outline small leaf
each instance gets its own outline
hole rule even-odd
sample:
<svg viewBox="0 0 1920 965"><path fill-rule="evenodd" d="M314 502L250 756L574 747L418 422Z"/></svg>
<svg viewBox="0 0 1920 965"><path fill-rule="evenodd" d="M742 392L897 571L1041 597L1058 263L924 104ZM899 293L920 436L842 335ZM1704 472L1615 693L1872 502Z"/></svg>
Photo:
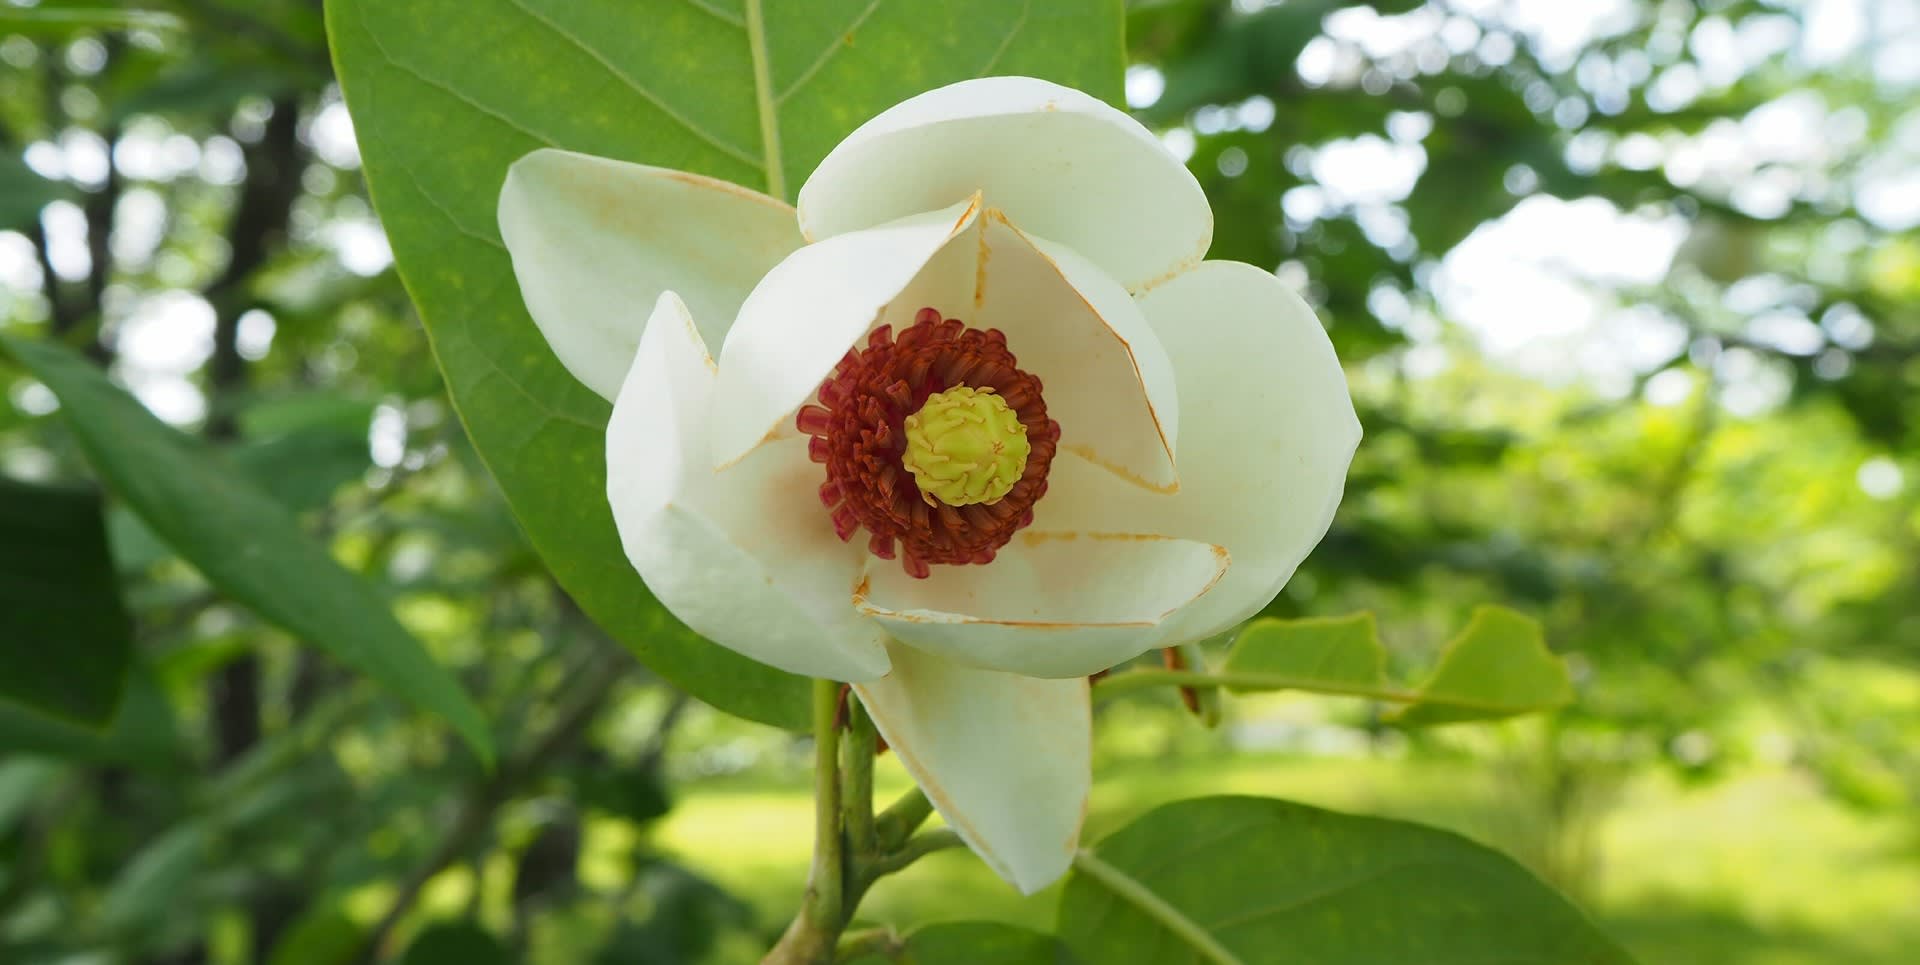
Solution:
<svg viewBox="0 0 1920 965"><path fill-rule="evenodd" d="M1288 620L1262 620L1248 627L1238 638L1222 670L1228 673L1254 673L1291 677L1323 684L1328 689L1345 686L1371 691L1387 687L1385 668L1386 654L1380 643L1375 618L1370 611L1343 617ZM1259 688L1235 686L1228 688L1237 693Z"/></svg>
<svg viewBox="0 0 1920 965"><path fill-rule="evenodd" d="M1510 858L1456 835L1408 823L1345 815L1271 799L1228 796L1187 800L1155 809L1100 843L1091 857L1083 856L1065 885L1058 916L1061 937L1086 961L1115 965L1198 961L1227 965L1378 965L1382 963L1497 962L1503 965L1632 965L1627 953L1598 931L1582 913Z"/></svg>
<svg viewBox="0 0 1920 965"><path fill-rule="evenodd" d="M100 900L92 925L102 936L114 936L153 925L178 907L185 891L209 856L215 838L210 824L197 820L172 826L142 848L122 867Z"/></svg>
<svg viewBox="0 0 1920 965"><path fill-rule="evenodd" d="M847 965L885 965L890 962L911 965L977 965L982 962L1000 965L1073 965L1079 961L1065 944L1055 937L1004 923L984 921L959 921L933 924L921 927L908 936L892 954L872 953L851 960Z"/></svg>
<svg viewBox="0 0 1920 965"><path fill-rule="evenodd" d="M97 472L156 534L227 595L304 642L317 646L416 704L447 719L483 760L492 761L492 748L485 720L457 683L396 620L387 604L367 583L340 565L324 548L309 538L285 509L215 457L202 443L164 424L73 352L49 343L0 337L0 348L21 363L59 399L61 413Z"/></svg>
<svg viewBox="0 0 1920 965"><path fill-rule="evenodd" d="M1391 719L1403 724L1429 724L1502 717L1557 707L1572 701L1574 694L1564 663L1547 649L1539 623L1503 607L1483 606L1475 610L1466 628L1448 644L1435 671L1420 692L1420 701L1398 711Z"/></svg>
<svg viewBox="0 0 1920 965"><path fill-rule="evenodd" d="M1546 648L1539 623L1505 607L1483 606L1476 609L1465 628L1447 645L1428 683L1414 691L1391 686L1384 671L1386 656L1372 614L1296 620L1262 619L1249 624L1239 636L1219 676L1233 692L1291 690L1372 698L1404 705L1388 718L1407 727L1497 718L1552 709L1570 702L1574 694L1564 663Z"/></svg>
<svg viewBox="0 0 1920 965"><path fill-rule="evenodd" d="M95 491L24 484L0 477L0 699L12 699L41 711L94 727L104 727L115 715L132 653L132 624L122 600L107 539L101 500Z"/></svg>

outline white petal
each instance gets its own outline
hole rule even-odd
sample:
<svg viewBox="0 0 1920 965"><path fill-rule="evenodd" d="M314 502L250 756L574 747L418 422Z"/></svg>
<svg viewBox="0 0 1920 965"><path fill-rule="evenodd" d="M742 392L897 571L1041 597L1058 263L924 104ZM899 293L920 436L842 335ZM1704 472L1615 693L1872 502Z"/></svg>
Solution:
<svg viewBox="0 0 1920 965"><path fill-rule="evenodd" d="M1343 491L1346 472L1361 435L1343 372L1323 328L1305 303L1270 272L1235 262L1207 262L1144 295L1141 305L1170 357L1178 380L1182 412L1179 493L1161 496L1125 484L1069 452L1057 456L1050 472L1048 493L1036 505L1036 529L1126 529L1218 543L1231 553L1231 567L1213 591L1165 621L1163 645L1200 639L1233 627L1268 604L1328 529Z"/></svg>
<svg viewBox="0 0 1920 965"><path fill-rule="evenodd" d="M524 156L510 168L499 201L499 226L530 314L561 362L577 379L611 401L629 368L643 325L661 292L671 288L685 300L710 344L719 344L746 294L769 269L803 243L791 208L779 200L709 177L543 148Z"/></svg>
<svg viewBox="0 0 1920 965"><path fill-rule="evenodd" d="M1134 299L1104 272L1069 248L1025 234L995 208L982 221L973 317L963 319L975 327L1000 329L1022 368L1041 379L1049 416L1061 425L1061 447L1079 453L1138 484L1166 492L1177 488L1174 440L1179 418L1175 375L1166 354Z"/></svg>
<svg viewBox="0 0 1920 965"><path fill-rule="evenodd" d="M988 565L938 566L928 579L917 580L905 575L898 565L873 560L854 596L857 609L875 618L902 642L960 663L1036 677L1081 677L1107 669L1160 644L1164 620L1203 597L1229 570L1228 552L1219 546L1184 539L1111 533L1039 532L1020 532Z"/></svg>
<svg viewBox="0 0 1920 965"><path fill-rule="evenodd" d="M801 248L771 270L746 299L724 343L712 429L715 464L726 465L787 428L790 415L813 393L859 335L883 323L906 327L920 307L964 300L972 292L971 251L948 243L966 232L978 216L977 198ZM930 264L944 253L954 264Z"/></svg>
<svg viewBox="0 0 1920 965"><path fill-rule="evenodd" d="M840 143L811 175L799 193L800 224L810 239L821 240L957 201L978 191L1027 229L1080 251L1129 289L1143 289L1200 261L1211 241L1212 215L1199 184L1150 132L1122 112L1082 92L1026 77L992 77L954 84L912 98L871 119Z"/></svg>
<svg viewBox="0 0 1920 965"><path fill-rule="evenodd" d="M1044 680L969 668L892 643L893 671L882 679L854 686L881 733L945 820L994 871L1029 895L1055 880L1066 870L1075 851L1090 789L1091 725L1088 686L1084 679Z"/></svg>
<svg viewBox="0 0 1920 965"><path fill-rule="evenodd" d="M847 605L862 554L838 540L816 494L820 476L799 439L765 447L723 473L714 471L704 430L715 380L713 364L685 306L673 292L662 293L616 402L608 428L608 494L628 557L662 604L697 633L749 657L790 672L842 680L868 680L888 671L883 630Z"/></svg>

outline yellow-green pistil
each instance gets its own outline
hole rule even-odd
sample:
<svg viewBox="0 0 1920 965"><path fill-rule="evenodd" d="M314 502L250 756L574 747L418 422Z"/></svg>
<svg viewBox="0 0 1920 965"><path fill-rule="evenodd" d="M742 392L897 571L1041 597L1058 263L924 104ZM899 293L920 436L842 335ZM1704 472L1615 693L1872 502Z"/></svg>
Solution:
<svg viewBox="0 0 1920 965"><path fill-rule="evenodd" d="M1025 428L1011 407L991 389L964 386L931 395L919 411L905 419L907 447L902 461L926 499L952 506L993 503L1004 497L1022 477L1030 450Z"/></svg>

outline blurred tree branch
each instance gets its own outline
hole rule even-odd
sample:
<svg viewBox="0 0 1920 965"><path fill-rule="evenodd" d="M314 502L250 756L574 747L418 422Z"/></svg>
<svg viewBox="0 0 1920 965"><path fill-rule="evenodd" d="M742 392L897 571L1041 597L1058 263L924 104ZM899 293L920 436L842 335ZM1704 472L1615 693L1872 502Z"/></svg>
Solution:
<svg viewBox="0 0 1920 965"><path fill-rule="evenodd" d="M355 962L359 965L370 965L383 959L388 936L413 906L429 881L466 855L481 840L492 825L496 811L536 779L584 733L633 664L624 652L590 636L597 651L574 673L546 731L509 755L492 775L483 777L466 793L445 836L425 860L405 877L393 902L377 924L367 933ZM658 726L670 729L679 713L671 709Z"/></svg>
<svg viewBox="0 0 1920 965"><path fill-rule="evenodd" d="M275 55L288 65L297 67L313 81L322 82L331 79L332 69L325 50L308 47L271 25L243 11L214 0L175 0L187 13L209 31L251 41L260 48Z"/></svg>

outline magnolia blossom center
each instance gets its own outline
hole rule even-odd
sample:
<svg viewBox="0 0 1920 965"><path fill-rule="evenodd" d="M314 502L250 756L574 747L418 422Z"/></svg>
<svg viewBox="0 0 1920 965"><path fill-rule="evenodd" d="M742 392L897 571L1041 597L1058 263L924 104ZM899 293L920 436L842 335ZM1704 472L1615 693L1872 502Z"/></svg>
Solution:
<svg viewBox="0 0 1920 965"><path fill-rule="evenodd" d="M1022 476L1030 451L1025 428L1014 411L990 388L959 387L931 395L918 412L905 418L906 451L902 460L925 498L952 506L995 503L1009 493Z"/></svg>
<svg viewBox="0 0 1920 965"><path fill-rule="evenodd" d="M1020 369L1002 331L974 329L929 307L918 311L914 324L895 334L889 325L874 330L862 346L850 349L818 391L817 404L803 405L796 416L797 427L809 436L809 456L827 470L819 494L842 541L866 529L869 552L882 559L899 559L906 572L920 579L930 575L931 565L985 564L1033 517L1032 505L1046 493L1046 477L1059 440L1060 426L1048 417L1039 379Z"/></svg>

